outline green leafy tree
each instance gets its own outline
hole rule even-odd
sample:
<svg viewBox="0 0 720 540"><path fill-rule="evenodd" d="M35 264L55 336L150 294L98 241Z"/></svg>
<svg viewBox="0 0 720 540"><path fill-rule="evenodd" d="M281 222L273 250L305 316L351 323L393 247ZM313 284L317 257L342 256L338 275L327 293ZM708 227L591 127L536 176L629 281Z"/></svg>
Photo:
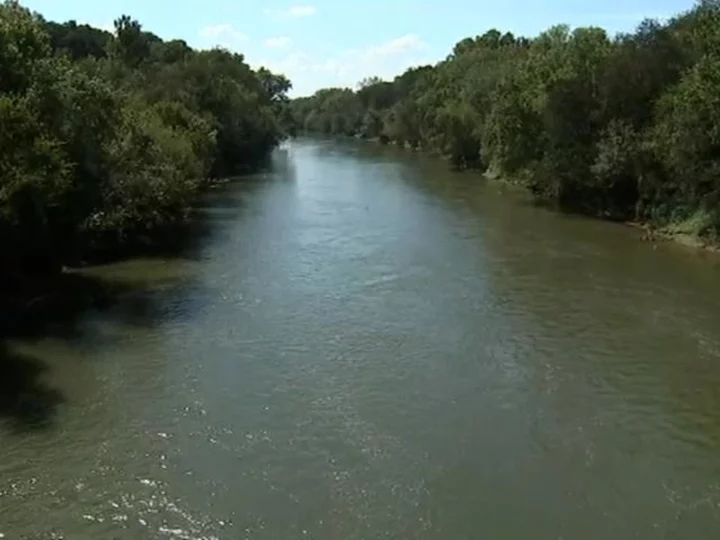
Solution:
<svg viewBox="0 0 720 540"><path fill-rule="evenodd" d="M111 43L110 48L111 56L115 59L129 68L136 68L150 56L151 44L147 35L143 32L141 24L127 15L123 15L114 21L115 34L115 38Z"/></svg>
<svg viewBox="0 0 720 540"><path fill-rule="evenodd" d="M115 20L115 35L72 22L61 24L48 22L11 0L0 4L0 238L4 251L0 268L0 276L58 272L62 264L101 254L110 256L134 245L154 242L162 232L183 220L199 188L208 176L230 174L256 165L282 137L280 111L287 108L288 79L265 70L254 72L240 55L220 50L196 52L181 41L164 42L127 15Z"/></svg>

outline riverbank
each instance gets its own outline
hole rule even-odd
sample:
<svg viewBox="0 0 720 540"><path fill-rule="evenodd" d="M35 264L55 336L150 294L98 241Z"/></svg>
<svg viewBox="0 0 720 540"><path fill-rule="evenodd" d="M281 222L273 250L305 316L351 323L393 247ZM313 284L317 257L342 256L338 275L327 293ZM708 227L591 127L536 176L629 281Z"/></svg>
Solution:
<svg viewBox="0 0 720 540"><path fill-rule="evenodd" d="M656 244L660 242L673 242L695 250L717 253L720 252L720 239L715 240L704 237L696 231L701 228L697 218L662 225L646 220L621 220L602 214L578 213L588 218L612 222L620 222L629 227L642 231L641 241ZM503 177L482 172L482 177L489 181L501 183L528 192L528 186L519 180L514 181ZM572 214L577 212L562 209L554 204L551 209L558 212Z"/></svg>
<svg viewBox="0 0 720 540"><path fill-rule="evenodd" d="M176 221L142 235L133 236L124 243L98 243L73 256L68 256L50 265L35 266L11 265L9 259L0 264L0 338L10 335L22 335L38 331L47 325L70 318L91 307L97 307L108 303L113 295L107 285L87 276L85 270L100 267L136 257L174 257L194 247L204 236L207 226L197 214L198 208L194 204ZM198 187L194 196L196 202L202 199L204 194L221 188L237 178L206 179L197 183Z"/></svg>
<svg viewBox="0 0 720 540"><path fill-rule="evenodd" d="M600 214L579 213L583 216L604 221L620 222L629 227L642 231L641 241L648 242L655 244L659 242L672 242L695 250L713 253L720 253L720 239L711 239L698 234L698 230L702 229L704 217L698 213L693 217L685 220L662 225L650 221L634 220L619 220ZM348 137L356 140L384 146L390 146L413 153L420 153L444 161L450 166L451 159L436 150L413 147L407 143L401 143L377 137L367 138L356 136ZM514 179L508 176L488 171L484 171L479 167L471 165L461 168L469 173L479 172L479 176L485 180L528 192L527 182L519 178ZM576 212L561 209L556 205L546 205L554 211L571 214Z"/></svg>
<svg viewBox="0 0 720 540"><path fill-rule="evenodd" d="M670 225L661 227L645 222L627 221L623 223L630 227L643 231L642 241L650 242L654 244L658 242L671 242L679 244L691 249L713 253L720 253L720 241L711 241L691 232L685 232L677 225Z"/></svg>

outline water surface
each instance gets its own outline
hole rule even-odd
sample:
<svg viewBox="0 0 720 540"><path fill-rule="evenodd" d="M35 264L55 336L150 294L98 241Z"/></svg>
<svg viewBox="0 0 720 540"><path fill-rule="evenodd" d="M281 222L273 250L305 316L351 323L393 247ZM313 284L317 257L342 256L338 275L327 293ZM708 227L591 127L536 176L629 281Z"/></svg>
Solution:
<svg viewBox="0 0 720 540"><path fill-rule="evenodd" d="M577 539L718 538L720 532L720 262L670 244L654 249L627 228L536 209L519 195L469 175L449 173L441 162L373 145L299 139L276 153L271 170L212 191L199 211L205 232L182 256L136 260L93 269L89 274L121 291L112 307L94 310L37 339L12 342L0 352L0 537L8 538L349 539Z"/></svg>

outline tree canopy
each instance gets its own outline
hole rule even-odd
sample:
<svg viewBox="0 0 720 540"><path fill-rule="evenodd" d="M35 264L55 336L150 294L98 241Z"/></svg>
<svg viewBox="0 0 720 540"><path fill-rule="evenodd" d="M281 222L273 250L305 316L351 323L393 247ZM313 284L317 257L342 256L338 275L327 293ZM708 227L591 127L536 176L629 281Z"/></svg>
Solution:
<svg viewBox="0 0 720 540"><path fill-rule="evenodd" d="M196 193L206 178L232 175L258 164L286 134L282 118L288 118L286 93L291 88L288 79L264 69L253 71L239 54L220 49L195 51L179 40L165 41L145 30L138 21L124 14L116 20L113 34L71 21L66 23L49 22L12 0L0 4L0 239L3 251L0 274L55 271L61 263L102 250L111 250L141 239L151 239L157 231L183 220Z"/></svg>

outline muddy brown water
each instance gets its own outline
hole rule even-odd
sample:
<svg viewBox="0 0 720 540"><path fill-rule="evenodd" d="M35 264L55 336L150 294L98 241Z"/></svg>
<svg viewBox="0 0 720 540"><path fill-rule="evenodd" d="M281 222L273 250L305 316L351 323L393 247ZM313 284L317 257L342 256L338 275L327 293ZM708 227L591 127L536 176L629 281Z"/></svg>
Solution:
<svg viewBox="0 0 720 540"><path fill-rule="evenodd" d="M181 256L139 259L89 270L88 274L122 289L112 307L88 311L60 332L8 344L0 370L6 396L0 402L0 537L31 539L379 539L699 539L720 537L720 262L681 247L640 243L637 231L612 224L561 215L531 206L522 196L426 158L368 144L298 138L275 154L270 171L224 185L207 196L201 212L207 233Z"/></svg>

